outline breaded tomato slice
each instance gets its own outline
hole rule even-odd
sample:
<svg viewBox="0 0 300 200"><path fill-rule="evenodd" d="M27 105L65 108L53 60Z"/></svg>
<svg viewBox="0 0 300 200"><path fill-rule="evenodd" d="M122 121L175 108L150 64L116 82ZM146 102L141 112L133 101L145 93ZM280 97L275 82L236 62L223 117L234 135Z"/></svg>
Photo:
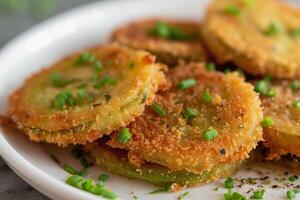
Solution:
<svg viewBox="0 0 300 200"><path fill-rule="evenodd" d="M219 72L212 72L206 71L204 64L192 63L193 64L177 66L169 71L168 78L171 83L170 89L158 93L154 103L146 108L145 113L128 126L128 130L123 129L112 134L112 140L107 143L112 147L128 149L130 157L139 158L146 161L159 164L175 171L180 170L184 170L195 173L201 173L204 171L211 170L215 167L225 163L230 163L243 160L248 157L248 153L253 149L262 138L262 131L260 124L262 117L262 111L258 96L253 90L253 86L247 83L236 73L230 73L226 75ZM127 135L133 135L130 139L126 140Z"/></svg>
<svg viewBox="0 0 300 200"><path fill-rule="evenodd" d="M268 74L275 78L291 78L300 77L300 11L276 0L255 0L251 1L241 0L214 0L209 8L203 24L202 30L203 40L211 53L212 53L219 63L233 62L240 68L252 75L261 75Z"/></svg>
<svg viewBox="0 0 300 200"><path fill-rule="evenodd" d="M262 124L264 127L264 145L269 148L270 151L268 155L268 159L276 159L280 158L280 156L289 154L294 155L300 157L300 89L300 85L298 80L291 81L285 80L277 80L268 83L270 88L275 91L273 97L267 97L263 95L261 97L265 119Z"/></svg>
<svg viewBox="0 0 300 200"><path fill-rule="evenodd" d="M129 162L127 156L127 151L120 149L115 149L108 146L100 142L94 142L96 143L86 145L85 148L88 152L90 152L95 161L96 164L110 172L123 176L130 178L139 179L149 182L156 185L165 186L169 186L170 191L176 191L186 187L202 184L205 184L216 180L222 178L230 176L236 172L242 164L236 163L224 164L214 167L211 171L206 171L200 174L196 174L182 170L183 171L172 171L165 167L161 166L157 164L149 163L143 163L139 168Z"/></svg>
<svg viewBox="0 0 300 200"><path fill-rule="evenodd" d="M151 103L159 86L165 83L164 73L162 72L163 66L155 63L155 58L148 53L141 51L136 51L123 47L106 45L108 46L102 46L69 56L50 67L39 72L28 79L23 86L11 95L8 110L8 114L18 125L33 141L42 142L55 143L61 146L66 146L69 144L84 144L95 140L127 124L143 113L146 104Z"/></svg>
<svg viewBox="0 0 300 200"><path fill-rule="evenodd" d="M113 34L111 39L129 47L136 49L140 49L148 51L152 53L157 56L157 61L170 65L168 66L173 66L177 64L179 60L183 60L187 62L194 61L205 61L207 57L204 49L200 40L200 33L199 35L200 24L194 22L186 21L175 21L155 19L149 19L147 20L133 22L117 29Z"/></svg>

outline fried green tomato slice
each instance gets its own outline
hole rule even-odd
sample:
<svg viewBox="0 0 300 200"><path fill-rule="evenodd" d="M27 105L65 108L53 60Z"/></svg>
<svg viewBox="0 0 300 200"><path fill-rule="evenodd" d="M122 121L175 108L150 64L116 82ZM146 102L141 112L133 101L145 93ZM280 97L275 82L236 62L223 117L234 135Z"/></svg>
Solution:
<svg viewBox="0 0 300 200"><path fill-rule="evenodd" d="M288 6L276 0L262 0L264 1L254 0L250 1L244 0L214 0L209 8L203 24L202 31L203 40L211 53L212 53L219 63L223 63L230 62L235 64L240 68L252 75L261 75L268 74L275 78L290 78L300 77L300 51L299 47L300 41L300 11Z"/></svg>
<svg viewBox="0 0 300 200"><path fill-rule="evenodd" d="M263 136L265 141L264 145L269 148L270 151L267 158L270 159L278 159L281 155L291 154L299 157L300 155L300 89L296 86L300 83L297 81L277 80L269 83L269 87L275 91L276 95L273 97L268 97L261 95L261 99L265 118L268 119L269 123L264 122L264 132Z"/></svg>
<svg viewBox="0 0 300 200"><path fill-rule="evenodd" d="M201 173L204 171L211 170L215 167L225 163L231 163L236 161L240 161L248 157L248 154L262 138L262 131L260 124L262 117L262 111L258 96L253 90L253 86L247 83L236 73L230 73L226 75L219 72L209 72L205 70L204 64L194 63L188 65L184 64L170 70L168 74L168 78L171 85L169 90L159 92L156 97L154 105L146 107L144 114L127 127L132 136L126 143L123 139L122 130L111 135L113 139L107 143L111 146L118 148L124 148L129 150L129 156L136 158L132 162L138 166L139 162L135 162L138 158L152 163L156 163L175 171L184 170L194 173Z"/></svg>
<svg viewBox="0 0 300 200"><path fill-rule="evenodd" d="M165 78L162 69L167 67L155 63L155 58L148 53L141 51L134 51L123 47L107 45L88 50L84 52L74 54L30 77L23 86L11 95L8 111L9 115L18 125L33 141L55 143L61 146L66 146L69 144L84 144L95 140L106 134L108 134L122 126L126 125L135 118L143 113L146 104L151 103L157 90L165 83Z"/></svg>
<svg viewBox="0 0 300 200"><path fill-rule="evenodd" d="M112 36L112 40L132 48L145 50L150 52L157 56L157 60L170 66L173 66L177 64L179 60L183 60L187 62L194 61L205 61L207 57L204 49L200 40L199 27L200 25L198 23L187 21L168 21L156 19L150 19L146 20L133 22L118 29L114 32Z"/></svg>
<svg viewBox="0 0 300 200"><path fill-rule="evenodd" d="M139 179L149 182L156 185L165 186L170 186L172 185L171 189L176 190L187 187L201 184L205 184L216 180L222 178L229 176L233 174L238 170L242 163L236 163L224 164L216 167L209 171L206 171L200 174L195 174L190 172L184 171L172 171L165 167L156 164L150 163L144 163L139 167L134 166L128 161L127 154L126 150L116 149L112 148L106 145L99 142L94 143L85 145L85 149L90 152L96 163L98 165L113 173L130 178Z"/></svg>

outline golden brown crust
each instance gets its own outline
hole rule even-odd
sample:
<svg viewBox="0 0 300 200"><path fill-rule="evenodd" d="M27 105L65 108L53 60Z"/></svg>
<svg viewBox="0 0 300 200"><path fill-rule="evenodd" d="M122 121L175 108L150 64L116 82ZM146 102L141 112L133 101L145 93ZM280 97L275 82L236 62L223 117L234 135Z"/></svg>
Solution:
<svg viewBox="0 0 300 200"><path fill-rule="evenodd" d="M271 87L276 91L276 96L271 98L261 97L263 108L264 115L273 118L273 125L268 128L264 128L264 145L270 149L270 153L268 155L268 159L279 159L281 155L289 154L289 153L300 157L300 109L293 107L293 102L300 99L300 91L293 91L290 86L292 81L282 80L272 81Z"/></svg>
<svg viewBox="0 0 300 200"><path fill-rule="evenodd" d="M164 66L155 63L155 58L151 55L145 52L139 51L135 51L115 45L109 45L87 50L91 52L103 63L104 67L98 76L102 77L108 75L118 81L113 85L106 85L99 89L94 88L95 81L90 80L94 73L93 65L89 66L74 66L74 63L81 53L77 53L34 75L27 80L24 85L10 96L10 103L8 109L8 114L31 139L38 142L43 141L50 143L55 143L61 146L66 146L69 144L84 144L87 142L91 142L110 132L128 124L143 113L145 105L151 103L157 90L166 83L162 70ZM60 111L53 107L53 100L58 93L64 91L69 91L76 95L78 83L71 84L61 88L56 88L51 85L51 73L58 72L67 77L80 80L88 85L85 89L86 93L94 96L94 100L90 102L87 99L83 105L78 105ZM109 101L106 100L105 94L110 95ZM134 66L130 67L130 62L134 62Z"/></svg>
<svg viewBox="0 0 300 200"><path fill-rule="evenodd" d="M112 139L108 144L113 147L125 148L139 156L144 160L165 166L172 170L186 170L195 173L200 173L204 170L210 170L215 166L220 164L243 160L248 157L248 154L262 138L262 131L260 126L260 122L262 118L262 111L260 106L260 102L251 85L247 83L236 74L223 75L222 73L216 72L210 73L205 70L203 64L191 63L193 64L179 66L169 71L168 78L172 84L170 89L159 93L156 97L155 101L162 106L168 115L162 117L157 115L150 107L146 107L144 114L128 126L129 130L133 134L133 138L123 146L118 140L118 132L112 133ZM176 88L176 84L185 79L195 78L197 82L196 86L183 91ZM190 122L186 122L182 115L183 110L187 107L197 110L197 117ZM211 127L217 129L219 135L210 142L203 140L203 132ZM209 104L202 102L202 95L207 90L209 90L213 98L218 100Z"/></svg>
<svg viewBox="0 0 300 200"><path fill-rule="evenodd" d="M177 21L154 19L148 19L140 21L133 22L118 29L113 33L111 39L129 47L136 49L140 49L148 51L156 55L159 62L162 62L171 66L177 65L179 60L189 61L204 61L208 58L200 40L199 31L199 24L195 22L187 21ZM189 34L195 34L196 36L192 39L184 41L169 40L156 37L149 35L149 30L154 27L159 20L165 22Z"/></svg>
<svg viewBox="0 0 300 200"><path fill-rule="evenodd" d="M282 78L289 78L300 77L300 51L298 47L300 43L300 37L293 37L291 33L294 30L299 29L300 25L300 14L299 10L283 5L276 0L254 1L254 6L245 6L245 1L237 0L215 0L209 8L202 29L203 41L219 63L233 62L239 67L248 73L254 75L260 75L269 74L273 77ZM225 7L235 5L241 12L241 16L234 16L224 13ZM272 36L265 34L269 27L273 23L279 24L280 30L279 34Z"/></svg>

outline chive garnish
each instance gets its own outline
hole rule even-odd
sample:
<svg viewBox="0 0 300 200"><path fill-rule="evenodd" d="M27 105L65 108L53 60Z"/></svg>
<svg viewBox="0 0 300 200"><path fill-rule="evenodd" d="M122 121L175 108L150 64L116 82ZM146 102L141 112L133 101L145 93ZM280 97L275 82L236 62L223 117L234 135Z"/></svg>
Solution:
<svg viewBox="0 0 300 200"><path fill-rule="evenodd" d="M116 80L113 79L108 76L105 76L105 77L95 83L94 86L95 89L99 89L106 85L107 84L113 85L116 84Z"/></svg>
<svg viewBox="0 0 300 200"><path fill-rule="evenodd" d="M224 183L225 187L225 188L229 189L233 188L234 183L234 179L232 177L228 177L225 181Z"/></svg>
<svg viewBox="0 0 300 200"><path fill-rule="evenodd" d="M67 164L64 164L64 170L73 175L77 175L78 174L78 170L77 170L71 166Z"/></svg>
<svg viewBox="0 0 300 200"><path fill-rule="evenodd" d="M81 99L85 98L86 94L84 90L82 89L78 89L77 92L77 96Z"/></svg>
<svg viewBox="0 0 300 200"><path fill-rule="evenodd" d="M290 85L290 88L294 91L296 91L300 89L300 85L299 81L295 80L293 80Z"/></svg>
<svg viewBox="0 0 300 200"><path fill-rule="evenodd" d="M255 83L255 89L254 87L255 92L256 92L264 96L271 97L277 96L276 95L276 91L272 88L268 86L268 82L270 82L265 80L260 80Z"/></svg>
<svg viewBox="0 0 300 200"><path fill-rule="evenodd" d="M197 114L196 111L195 112L192 108L188 107L184 110L183 115L184 119L188 122L195 118Z"/></svg>
<svg viewBox="0 0 300 200"><path fill-rule="evenodd" d="M229 189L227 193L224 194L224 199L227 200L246 200L247 198L243 195L237 192L232 192L232 189Z"/></svg>
<svg viewBox="0 0 300 200"><path fill-rule="evenodd" d="M176 27L174 27L164 22L157 22L154 27L149 30L148 32L150 35L165 39L178 40L185 40L189 39L190 36L188 35L184 32L178 28Z"/></svg>
<svg viewBox="0 0 300 200"><path fill-rule="evenodd" d="M234 5L227 5L229 6L225 7L223 11L225 12L223 13L233 16L240 16L241 14L241 12L239 8Z"/></svg>
<svg viewBox="0 0 300 200"><path fill-rule="evenodd" d="M293 182L298 179L298 176L294 175L288 178L290 182Z"/></svg>
<svg viewBox="0 0 300 200"><path fill-rule="evenodd" d="M216 67L214 63L210 62L205 65L206 70L211 72L216 71Z"/></svg>
<svg viewBox="0 0 300 200"><path fill-rule="evenodd" d="M279 32L280 34L281 28L280 24L276 23L277 22L272 22L268 27L266 31L265 32L266 35L269 36L274 36L278 34Z"/></svg>
<svg viewBox="0 0 300 200"><path fill-rule="evenodd" d="M292 105L294 109L295 108L300 108L300 100L295 100Z"/></svg>
<svg viewBox="0 0 300 200"><path fill-rule="evenodd" d="M171 192L172 190L172 185L169 185L165 186L157 190L155 190L151 192L147 193L150 194L155 194L163 192Z"/></svg>
<svg viewBox="0 0 300 200"><path fill-rule="evenodd" d="M54 101L54 105L55 109L60 110L62 110L66 104L66 106L74 106L75 104L75 100L71 92L67 91L59 93L55 96Z"/></svg>
<svg viewBox="0 0 300 200"><path fill-rule="evenodd" d="M119 143L125 144L132 138L132 134L130 132L128 128L123 128L119 134L118 135L118 140L121 142Z"/></svg>
<svg viewBox="0 0 300 200"><path fill-rule="evenodd" d="M85 168L88 168L90 165L88 161L87 162L86 158L82 157L80 160L81 165Z"/></svg>
<svg viewBox="0 0 300 200"><path fill-rule="evenodd" d="M267 116L266 118L265 116L261 123L262 127L269 127L273 125L273 119L272 118Z"/></svg>
<svg viewBox="0 0 300 200"><path fill-rule="evenodd" d="M90 52L83 52L76 61L76 64L85 64L94 62L96 59L95 55Z"/></svg>
<svg viewBox="0 0 300 200"><path fill-rule="evenodd" d="M214 139L216 136L217 138L218 133L216 129L212 128L210 128L206 130L203 132L203 137L206 141L210 141Z"/></svg>
<svg viewBox="0 0 300 200"><path fill-rule="evenodd" d="M166 114L166 113L160 105L156 103L153 103L151 107L153 111L154 111L160 116L165 116Z"/></svg>
<svg viewBox="0 0 300 200"><path fill-rule="evenodd" d="M103 69L103 67L102 63L98 60L97 60L94 65L94 68L97 74L98 73Z"/></svg>
<svg viewBox="0 0 300 200"><path fill-rule="evenodd" d="M178 199L179 200L184 200L185 197L189 195L189 192L185 192L179 196Z"/></svg>
<svg viewBox="0 0 300 200"><path fill-rule="evenodd" d="M74 176L70 176L65 182L70 185L79 189L86 191L90 193L104 197L108 199L112 199L113 200L117 198L117 196L115 193L104 188L104 185L99 183L95 184L93 180L91 179L85 179L82 177L78 175L72 175Z"/></svg>
<svg viewBox="0 0 300 200"><path fill-rule="evenodd" d="M252 196L249 198L254 199L260 200L263 199L266 191L267 190L264 189L260 190L254 191Z"/></svg>
<svg viewBox="0 0 300 200"><path fill-rule="evenodd" d="M110 177L106 174L100 174L98 178L99 181L104 182L108 180L109 178Z"/></svg>
<svg viewBox="0 0 300 200"><path fill-rule="evenodd" d="M59 73L53 73L51 76L51 82L52 86L57 87L63 87L69 84L73 83L77 81L77 79L73 79L67 80L62 79L61 74Z"/></svg>
<svg viewBox="0 0 300 200"><path fill-rule="evenodd" d="M176 85L177 88L183 90L193 87L196 85L196 80L194 79L188 79L184 80L180 82Z"/></svg>
<svg viewBox="0 0 300 200"><path fill-rule="evenodd" d="M202 101L206 103L211 103L212 101L212 97L208 90L206 90L203 95L202 97Z"/></svg>
<svg viewBox="0 0 300 200"><path fill-rule="evenodd" d="M287 199L293 199L297 196L295 195L300 192L300 190L296 189L290 189L292 190L288 190L286 194L287 195Z"/></svg>

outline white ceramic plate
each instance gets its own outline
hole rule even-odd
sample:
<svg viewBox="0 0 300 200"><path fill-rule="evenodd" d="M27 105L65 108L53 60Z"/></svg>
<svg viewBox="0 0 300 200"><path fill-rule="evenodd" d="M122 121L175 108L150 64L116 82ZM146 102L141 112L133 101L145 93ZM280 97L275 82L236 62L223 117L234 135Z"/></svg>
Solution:
<svg viewBox="0 0 300 200"><path fill-rule="evenodd" d="M21 85L25 78L31 74L61 58L66 55L79 49L105 42L113 29L119 25L131 20L150 16L200 20L204 13L205 8L209 0L134 0L126 1L119 0L117 1L106 1L93 3L58 16L43 23L18 37L4 47L0 53L0 114L4 114L6 109L8 95L17 87ZM67 173L49 157L50 152L56 154L62 162L71 164L80 167L78 161L72 159L68 149L59 149L55 146L30 142L26 137L21 134L11 134L0 131L0 151L1 155L12 169L27 182L46 195L53 199L80 199L84 200L101 199L101 198L76 189L63 183L67 176ZM145 200L154 199L176 199L182 192L169 194L147 195L147 193L157 188L150 184L136 180L130 180L119 176L111 175L111 179L106 184L124 200L132 199L132 192L141 199ZM205 186L192 188L187 190L191 193L186 199L222 199L225 190L221 189L217 191L212 190L217 186L222 188L222 180ZM285 190L270 189L268 194L271 199L284 197ZM244 171L239 172L239 177L258 176L255 171ZM95 167L90 171L89 176L96 178L99 173L104 172L100 169ZM238 191L245 192L250 188L243 187ZM274 171L267 171L263 173L274 174Z"/></svg>

